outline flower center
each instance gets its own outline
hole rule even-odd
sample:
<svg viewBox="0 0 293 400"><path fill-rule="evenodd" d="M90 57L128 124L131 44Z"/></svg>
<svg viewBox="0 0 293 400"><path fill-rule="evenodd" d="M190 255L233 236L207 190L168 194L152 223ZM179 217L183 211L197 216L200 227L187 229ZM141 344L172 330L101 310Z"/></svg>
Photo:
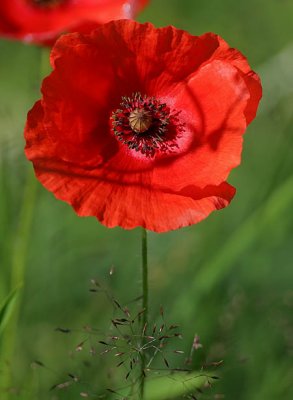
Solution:
<svg viewBox="0 0 293 400"><path fill-rule="evenodd" d="M112 113L111 120L113 131L119 140L130 148L149 157L153 157L158 151L163 152L170 151L176 146L175 137L182 129L182 124L179 123L178 117L178 113L172 113L169 107L164 103L153 97L143 96L139 93L135 93L129 97L123 97L119 108Z"/></svg>
<svg viewBox="0 0 293 400"><path fill-rule="evenodd" d="M152 123L152 116L150 112L144 109L142 109L136 108L135 110L131 112L128 119L129 119L129 123L132 130L137 133L142 133L147 131L150 127Z"/></svg>
<svg viewBox="0 0 293 400"><path fill-rule="evenodd" d="M36 6L44 8L51 8L59 5L65 1L63 0L29 0L29 2Z"/></svg>

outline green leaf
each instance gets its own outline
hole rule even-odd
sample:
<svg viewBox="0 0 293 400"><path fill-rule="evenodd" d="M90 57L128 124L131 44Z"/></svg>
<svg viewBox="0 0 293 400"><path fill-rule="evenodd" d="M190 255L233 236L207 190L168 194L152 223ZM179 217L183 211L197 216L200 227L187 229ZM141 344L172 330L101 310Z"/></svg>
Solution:
<svg viewBox="0 0 293 400"><path fill-rule="evenodd" d="M145 393L145 400L168 400L175 399L181 396L195 393L197 389L201 389L208 379L212 381L209 375L198 372L186 373L182 373L176 372L162 377L154 378L146 380Z"/></svg>
<svg viewBox="0 0 293 400"><path fill-rule="evenodd" d="M15 307L17 298L22 285L20 285L13 290L11 292L2 303L0 307L0 334L2 333L10 319L13 313L13 311Z"/></svg>

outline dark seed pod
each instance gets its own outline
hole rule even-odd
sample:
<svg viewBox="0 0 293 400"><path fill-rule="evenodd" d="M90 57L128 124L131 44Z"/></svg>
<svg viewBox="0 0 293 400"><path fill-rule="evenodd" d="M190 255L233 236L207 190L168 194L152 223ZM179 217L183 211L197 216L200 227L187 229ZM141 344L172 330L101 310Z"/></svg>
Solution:
<svg viewBox="0 0 293 400"><path fill-rule="evenodd" d="M147 131L150 127L152 123L152 116L150 112L146 110L137 108L131 112L129 116L129 123L132 130L137 133L142 133Z"/></svg>

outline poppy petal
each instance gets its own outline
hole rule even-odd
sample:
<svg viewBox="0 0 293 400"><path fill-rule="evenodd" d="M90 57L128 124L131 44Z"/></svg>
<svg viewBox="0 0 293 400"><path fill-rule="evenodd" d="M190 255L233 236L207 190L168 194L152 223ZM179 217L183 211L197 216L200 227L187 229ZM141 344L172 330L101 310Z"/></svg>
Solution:
<svg viewBox="0 0 293 400"><path fill-rule="evenodd" d="M231 170L239 164L242 148L242 136L246 128L246 121L244 115L249 95L246 85L241 76L235 68L226 62L215 60L208 64L204 65L188 82L175 100L174 106L179 110L184 110L186 122L186 130L193 134L193 138L189 142L189 146L181 153L169 158L157 162L153 177L155 183L164 182L170 182L171 186L179 189L190 183L203 188L207 185L217 185L226 180Z"/></svg>

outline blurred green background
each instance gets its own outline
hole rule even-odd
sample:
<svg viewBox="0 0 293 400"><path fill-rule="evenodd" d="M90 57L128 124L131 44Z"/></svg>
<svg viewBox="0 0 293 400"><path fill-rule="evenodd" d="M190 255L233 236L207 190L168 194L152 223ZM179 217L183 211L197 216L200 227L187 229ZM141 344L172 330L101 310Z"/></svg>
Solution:
<svg viewBox="0 0 293 400"><path fill-rule="evenodd" d="M244 2L229 0L153 0L150 6L140 17L141 21L150 21L159 26L171 24L195 34L212 31L224 37L231 46L239 48L248 58L252 66L262 77L264 96L257 118L249 128L245 140L242 165L232 173L229 182L237 187L237 195L230 207L214 214L198 225L161 235L150 233L149 238L151 316L154 321L158 318L160 304L164 305L166 317L170 323L179 323L184 336L179 345L188 355L195 333L199 334L203 348L196 352L194 366L199 366L206 361L225 361L217 371L221 378L212 390L197 397L236 400L288 400L293 398L292 377L292 322L293 290L292 286L293 234L293 130L293 30L292 26L293 4L291 0L248 0ZM0 390L0 399L78 399L89 383L99 394L122 379L112 356L91 357L86 349L77 353L74 349L87 335L81 331L86 324L96 327L102 332L108 332L112 309L105 297L89 292L91 278L96 278L109 288L123 304L140 295L140 230L107 229L91 218L78 218L69 206L58 201L38 183L26 182L29 166L23 155L23 127L27 111L39 96L41 51L38 47L0 40L0 305L11 292L12 287L21 277L22 264L25 259L24 287L18 291L20 308L11 301L4 311L8 317L12 308L14 313L0 332L0 377L12 375L11 386L8 391L4 381ZM82 383L76 383L65 390L49 391L52 385L68 380L68 372L82 377ZM185 357L174 356L170 361L173 366L182 366ZM67 335L55 331L56 327L72 328L73 332ZM22 236L28 230L32 211L32 225L30 235ZM29 188L29 199L23 200L25 187ZM34 199L33 188L36 188L36 206L32 207ZM43 363L44 367L32 363L37 360ZM158 399L176 399L170 395ZM95 343L103 337L98 336L93 339ZM109 271L113 266L115 272L110 276ZM16 276L11 277L11 270L16 271ZM118 398L109 393L108 398Z"/></svg>

